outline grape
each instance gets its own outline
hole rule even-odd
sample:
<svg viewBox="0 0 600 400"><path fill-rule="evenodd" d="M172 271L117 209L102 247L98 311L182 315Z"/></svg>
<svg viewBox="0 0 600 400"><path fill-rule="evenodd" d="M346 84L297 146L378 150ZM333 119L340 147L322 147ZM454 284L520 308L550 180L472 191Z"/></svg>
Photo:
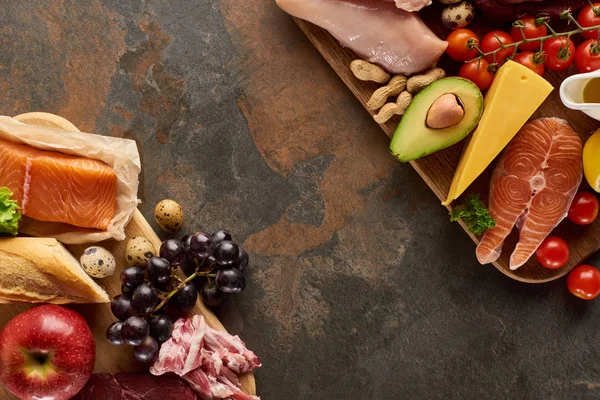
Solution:
<svg viewBox="0 0 600 400"><path fill-rule="evenodd" d="M206 281L200 289L200 293L204 303L212 307L215 307L221 304L223 299L223 292L219 290L219 288L213 283Z"/></svg>
<svg viewBox="0 0 600 400"><path fill-rule="evenodd" d="M148 273L148 277L152 283L158 286L162 286L166 285L170 281L172 268L168 260L160 257L154 257L148 261L147 269Z"/></svg>
<svg viewBox="0 0 600 400"><path fill-rule="evenodd" d="M136 316L134 316L127 319L123 324L121 330L121 334L122 338L126 344L133 346L138 346L142 344L146 339L149 335L149 325L146 320Z"/></svg>
<svg viewBox="0 0 600 400"><path fill-rule="evenodd" d="M153 361L157 354L159 350L159 344L152 336L148 336L143 343L139 345L134 347L133 353L135 357L138 361L145 362L149 362Z"/></svg>
<svg viewBox="0 0 600 400"><path fill-rule="evenodd" d="M239 247L239 255L238 260L234 266L240 271L244 271L248 265L249 259L248 253L241 247Z"/></svg>
<svg viewBox="0 0 600 400"><path fill-rule="evenodd" d="M114 316L120 320L123 321L135 315L135 311L131 303L131 296L128 294L117 295L117 296L111 300L111 310Z"/></svg>
<svg viewBox="0 0 600 400"><path fill-rule="evenodd" d="M168 261L171 265L175 267L181 265L185 261L186 257L185 250L181 242L177 240L173 239L168 239L161 244L160 251L160 256Z"/></svg>
<svg viewBox="0 0 600 400"><path fill-rule="evenodd" d="M148 314L152 312L153 309L156 305L158 299L156 291L149 285L144 283L136 288L133 293L131 304L137 312L144 314Z"/></svg>
<svg viewBox="0 0 600 400"><path fill-rule="evenodd" d="M213 253L214 249L214 244L209 236L205 233L200 232L192 236L190 243L191 252L195 256L199 258L205 258L209 256Z"/></svg>
<svg viewBox="0 0 600 400"><path fill-rule="evenodd" d="M185 274L188 277L194 273L195 273L196 268L197 264L196 265L196 260L192 258L187 260L182 264L180 268Z"/></svg>
<svg viewBox="0 0 600 400"><path fill-rule="evenodd" d="M121 336L121 331L123 324L124 323L120 321L116 321L111 324L108 328L106 334L106 336L109 342L110 343L114 345L122 345L125 343L124 342Z"/></svg>
<svg viewBox="0 0 600 400"><path fill-rule="evenodd" d="M162 343L170 338L173 329L173 325L170 319L165 315L161 315L155 317L151 319L149 323L150 327L151 336L155 338L157 341Z"/></svg>
<svg viewBox="0 0 600 400"><path fill-rule="evenodd" d="M218 270L217 275L215 281L218 288L222 291L226 293L238 293L242 291L245 287L245 278L243 273L239 270L235 268L224 268Z"/></svg>
<svg viewBox="0 0 600 400"><path fill-rule="evenodd" d="M126 286L130 288L134 288L140 285L144 282L144 278L145 278L143 269L137 266L133 266L126 268L121 272L120 277L121 282Z"/></svg>
<svg viewBox="0 0 600 400"><path fill-rule="evenodd" d="M192 235L188 234L182 237L181 242L185 251L186 252L190 252L190 247L191 239Z"/></svg>
<svg viewBox="0 0 600 400"><path fill-rule="evenodd" d="M240 252L238 245L233 242L229 241L223 241L215 248L214 256L217 262L221 265L230 265L234 263L238 258Z"/></svg>
<svg viewBox="0 0 600 400"><path fill-rule="evenodd" d="M179 310L184 312L189 311L195 306L198 294L197 290L192 282L187 282L170 300L171 304Z"/></svg>
<svg viewBox="0 0 600 400"><path fill-rule="evenodd" d="M215 231L212 236L212 240L215 246L216 246L220 243L226 240L231 242L232 238L232 237L230 233L223 229L218 229L220 230Z"/></svg>
<svg viewBox="0 0 600 400"><path fill-rule="evenodd" d="M125 284L121 284L121 291L123 294L127 294L131 295L133 291L133 289L124 285Z"/></svg>

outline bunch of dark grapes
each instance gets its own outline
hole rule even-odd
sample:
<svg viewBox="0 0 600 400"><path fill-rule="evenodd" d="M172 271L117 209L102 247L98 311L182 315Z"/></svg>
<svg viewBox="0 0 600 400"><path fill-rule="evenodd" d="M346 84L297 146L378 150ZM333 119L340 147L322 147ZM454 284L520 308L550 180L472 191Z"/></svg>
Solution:
<svg viewBox="0 0 600 400"><path fill-rule="evenodd" d="M244 271L248 265L249 257L245 250L234 242L229 232L221 229L210 235L202 232L184 236L182 240L169 239L162 243L159 257L154 257L149 260L145 269L135 266L125 268L120 275L122 293L111 300L111 312L120 320L110 325L106 333L109 343L116 345L134 345L134 357L143 362L150 362L155 359L162 343L170 338L173 327L171 319L163 313L165 305L182 313L192 310L195 305L199 292L203 302L210 306L219 306L223 300L224 294L239 293L245 288L245 280ZM179 278L175 270L180 267L188 277L185 281Z"/></svg>

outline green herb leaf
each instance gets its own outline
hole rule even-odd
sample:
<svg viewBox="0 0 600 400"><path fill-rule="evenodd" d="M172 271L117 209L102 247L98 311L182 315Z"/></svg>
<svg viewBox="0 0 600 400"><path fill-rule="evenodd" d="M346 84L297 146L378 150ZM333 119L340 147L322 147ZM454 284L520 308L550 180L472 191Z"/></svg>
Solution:
<svg viewBox="0 0 600 400"><path fill-rule="evenodd" d="M11 200L12 193L7 187L2 187L0 190L0 233L6 233L12 235L16 235L18 232L18 225L21 218L20 208L19 207L16 200Z"/></svg>
<svg viewBox="0 0 600 400"><path fill-rule="evenodd" d="M463 220L470 232L476 235L482 235L488 229L496 226L496 222L480 199L478 195L474 194L468 194L464 203L453 208L450 214L450 221L456 221Z"/></svg>

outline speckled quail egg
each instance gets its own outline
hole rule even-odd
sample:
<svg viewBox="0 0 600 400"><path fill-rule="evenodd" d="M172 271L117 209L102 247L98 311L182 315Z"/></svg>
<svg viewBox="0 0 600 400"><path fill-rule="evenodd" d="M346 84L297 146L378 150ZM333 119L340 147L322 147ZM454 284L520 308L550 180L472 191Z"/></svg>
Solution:
<svg viewBox="0 0 600 400"><path fill-rule="evenodd" d="M81 265L87 274L96 278L104 278L110 276L114 273L116 266L116 262L114 256L109 251L102 247L97 246L93 246L86 249L83 253L80 259Z"/></svg>
<svg viewBox="0 0 600 400"><path fill-rule="evenodd" d="M127 243L126 250L126 256L127 264L140 267L145 268L148 260L154 256L156 251L154 247L151 242L147 239L143 237L134 237Z"/></svg>
<svg viewBox="0 0 600 400"><path fill-rule="evenodd" d="M154 211L155 215L155 219L159 226L166 232L175 233L181 229L184 223L184 215L181 206L173 200L166 199L157 204Z"/></svg>
<svg viewBox="0 0 600 400"><path fill-rule="evenodd" d="M466 1L463 1L459 3L447 6L442 12L442 21L444 25L448 28L454 29L466 27L473 19L475 14L475 10L474 6Z"/></svg>

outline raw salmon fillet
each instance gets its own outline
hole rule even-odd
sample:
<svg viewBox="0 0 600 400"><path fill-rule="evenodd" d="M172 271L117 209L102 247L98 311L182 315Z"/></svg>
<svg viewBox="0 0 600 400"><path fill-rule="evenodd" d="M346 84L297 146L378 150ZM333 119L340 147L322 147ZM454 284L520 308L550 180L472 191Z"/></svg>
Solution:
<svg viewBox="0 0 600 400"><path fill-rule="evenodd" d="M116 204L116 173L106 164L97 160L55 152L40 150L28 146L0 140L0 187L4 186L10 189L21 208L23 215L39 221L67 223L74 226L106 230L114 216Z"/></svg>
<svg viewBox="0 0 600 400"><path fill-rule="evenodd" d="M582 179L582 142L578 135L565 120L555 118L542 118L524 125L504 151L493 173L490 189L490 212L498 224L486 232L477 248L476 254L480 263L484 264L496 261L500 255L504 241L516 223L520 231L519 241L510 258L510 269L515 270L525 263L549 234L565 217Z"/></svg>

